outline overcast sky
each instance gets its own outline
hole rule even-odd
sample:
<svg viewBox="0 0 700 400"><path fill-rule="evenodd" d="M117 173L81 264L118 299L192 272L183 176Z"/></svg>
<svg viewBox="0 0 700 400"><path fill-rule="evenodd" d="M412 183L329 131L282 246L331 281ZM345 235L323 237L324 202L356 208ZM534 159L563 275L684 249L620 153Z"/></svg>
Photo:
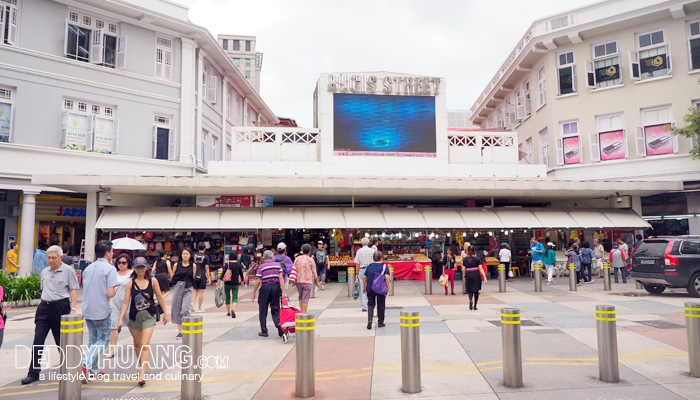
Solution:
<svg viewBox="0 0 700 400"><path fill-rule="evenodd" d="M442 77L447 79L447 109L469 109L498 69L534 20L593 3L598 0L330 0L175 0L190 7L190 20L209 29L214 34L235 34L257 36L257 50L264 54L261 78L261 96L276 115L295 118L300 126L312 127L312 96L315 84L321 73L383 71Z"/></svg>

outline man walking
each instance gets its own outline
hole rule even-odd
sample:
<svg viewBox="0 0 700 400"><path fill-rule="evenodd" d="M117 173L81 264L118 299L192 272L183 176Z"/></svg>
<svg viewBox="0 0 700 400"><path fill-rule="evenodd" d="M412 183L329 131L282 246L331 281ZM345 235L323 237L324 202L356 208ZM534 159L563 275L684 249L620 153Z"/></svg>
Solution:
<svg viewBox="0 0 700 400"><path fill-rule="evenodd" d="M534 266L536 265L543 266L543 258L544 248L542 244L538 242L538 240L534 237L532 237L530 243L530 252L532 259L531 271L534 281Z"/></svg>
<svg viewBox="0 0 700 400"><path fill-rule="evenodd" d="M52 246L48 249L47 256L48 268L42 270L40 277L42 293L41 300L35 315L35 331L32 349L32 358L27 377L20 382L24 385L29 384L38 380L41 371L40 364L40 358L47 335L51 331L56 345L60 347L60 328L61 316L67 314L75 314L77 298L76 290L80 287L71 268L61 262L62 252L61 248L57 246Z"/></svg>
<svg viewBox="0 0 700 400"><path fill-rule="evenodd" d="M373 257L375 251L369 247L369 240L366 236L361 239L362 248L357 251L354 261L357 269L356 280L362 282L368 265L374 262ZM360 290L360 295L362 311L366 312L368 307L367 300L367 295Z"/></svg>
<svg viewBox="0 0 700 400"><path fill-rule="evenodd" d="M313 256L316 266L317 275L319 279L320 287L321 290L325 290L325 278L328 268L329 264L329 260L327 252L324 248L324 244L323 241L319 240L317 245L319 246L314 253ZM302 247L302 253L303 251L303 245Z"/></svg>
<svg viewBox="0 0 700 400"><path fill-rule="evenodd" d="M600 243L599 239L594 239L594 246L593 251L596 262L597 270L598 268L598 273L597 278L603 278L603 267L604 247Z"/></svg>
<svg viewBox="0 0 700 400"><path fill-rule="evenodd" d="M6 255L6 262L5 269L9 275L14 277L19 269L18 260L19 260L18 251L18 245L14 242L10 242L10 249Z"/></svg>
<svg viewBox="0 0 700 400"><path fill-rule="evenodd" d="M83 383L87 383L89 379L100 378L104 374L99 371L99 356L109 344L111 330L110 325L111 308L109 299L116 295L118 284L116 268L111 263L113 256L112 241L102 240L95 245L95 255L98 259L86 267L83 273L83 305L82 309L89 333L89 349L82 361Z"/></svg>
<svg viewBox="0 0 700 400"><path fill-rule="evenodd" d="M193 258L197 268L197 275L196 275L193 283L194 295L192 302L193 308L199 295L198 309L196 312L200 313L205 312L202 308L204 292L208 284L211 284L211 280L209 272L210 270L210 258L206 253L206 245L204 242L200 242L198 246L198 252L194 254Z"/></svg>
<svg viewBox="0 0 700 400"><path fill-rule="evenodd" d="M280 317L279 319L281 295L286 297L286 293L284 279L284 271L280 263L273 261L274 253L270 250L265 250L263 254L264 263L257 268L256 281L253 290L252 300L255 301L257 291L260 286L260 294L258 302L259 306L259 319L261 327L261 331L257 336L268 337L268 332L266 323L268 310L270 308L274 325L277 327L280 338L283 333L280 326Z"/></svg>

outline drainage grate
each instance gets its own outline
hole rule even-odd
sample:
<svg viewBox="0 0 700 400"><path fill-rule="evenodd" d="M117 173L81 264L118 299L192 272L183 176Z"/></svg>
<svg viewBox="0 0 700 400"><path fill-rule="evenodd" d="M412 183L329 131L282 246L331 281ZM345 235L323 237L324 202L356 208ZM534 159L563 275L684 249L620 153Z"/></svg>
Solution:
<svg viewBox="0 0 700 400"><path fill-rule="evenodd" d="M521 320L521 325L524 326L542 326L542 325L534 321L528 320ZM490 320L488 322L496 326L500 326L502 325L500 320Z"/></svg>
<svg viewBox="0 0 700 400"><path fill-rule="evenodd" d="M653 320L649 321L633 321L633 322L660 329L679 329L686 328L682 325L662 320Z"/></svg>

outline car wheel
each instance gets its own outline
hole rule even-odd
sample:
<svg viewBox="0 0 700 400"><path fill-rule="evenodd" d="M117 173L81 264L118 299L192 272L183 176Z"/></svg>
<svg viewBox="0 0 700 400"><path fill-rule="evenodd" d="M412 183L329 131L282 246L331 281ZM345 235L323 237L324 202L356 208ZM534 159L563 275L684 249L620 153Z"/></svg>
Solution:
<svg viewBox="0 0 700 400"><path fill-rule="evenodd" d="M652 294L660 294L664 292L666 288L665 286L661 285L645 284L644 287L646 291Z"/></svg>
<svg viewBox="0 0 700 400"><path fill-rule="evenodd" d="M696 272L692 277L688 285L687 289L690 295L694 297L700 297L700 272Z"/></svg>

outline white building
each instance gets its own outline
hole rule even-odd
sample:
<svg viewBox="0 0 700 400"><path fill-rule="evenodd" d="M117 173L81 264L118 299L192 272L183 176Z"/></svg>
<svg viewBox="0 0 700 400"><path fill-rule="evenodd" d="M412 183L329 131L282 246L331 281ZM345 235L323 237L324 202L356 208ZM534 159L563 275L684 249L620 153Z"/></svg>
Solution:
<svg viewBox="0 0 700 400"><path fill-rule="evenodd" d="M263 58L263 53L256 51L256 37L252 36L232 35L224 34L217 36L217 40L226 53L231 58L233 62L241 71L258 93L260 93L260 80Z"/></svg>
<svg viewBox="0 0 700 400"><path fill-rule="evenodd" d="M700 107L700 1L614 0L598 3L533 22L473 106L471 120L483 128L501 128L518 132L523 164L546 164L549 177L582 180L648 180L681 182L688 187L700 179L700 162L691 160L689 151L693 143L686 138L672 135L667 128L681 125L689 107ZM666 217L683 219L700 212L700 199L687 192L685 207L666 213ZM659 198L643 199L646 216L659 216ZM700 217L690 217L690 232L700 234Z"/></svg>

